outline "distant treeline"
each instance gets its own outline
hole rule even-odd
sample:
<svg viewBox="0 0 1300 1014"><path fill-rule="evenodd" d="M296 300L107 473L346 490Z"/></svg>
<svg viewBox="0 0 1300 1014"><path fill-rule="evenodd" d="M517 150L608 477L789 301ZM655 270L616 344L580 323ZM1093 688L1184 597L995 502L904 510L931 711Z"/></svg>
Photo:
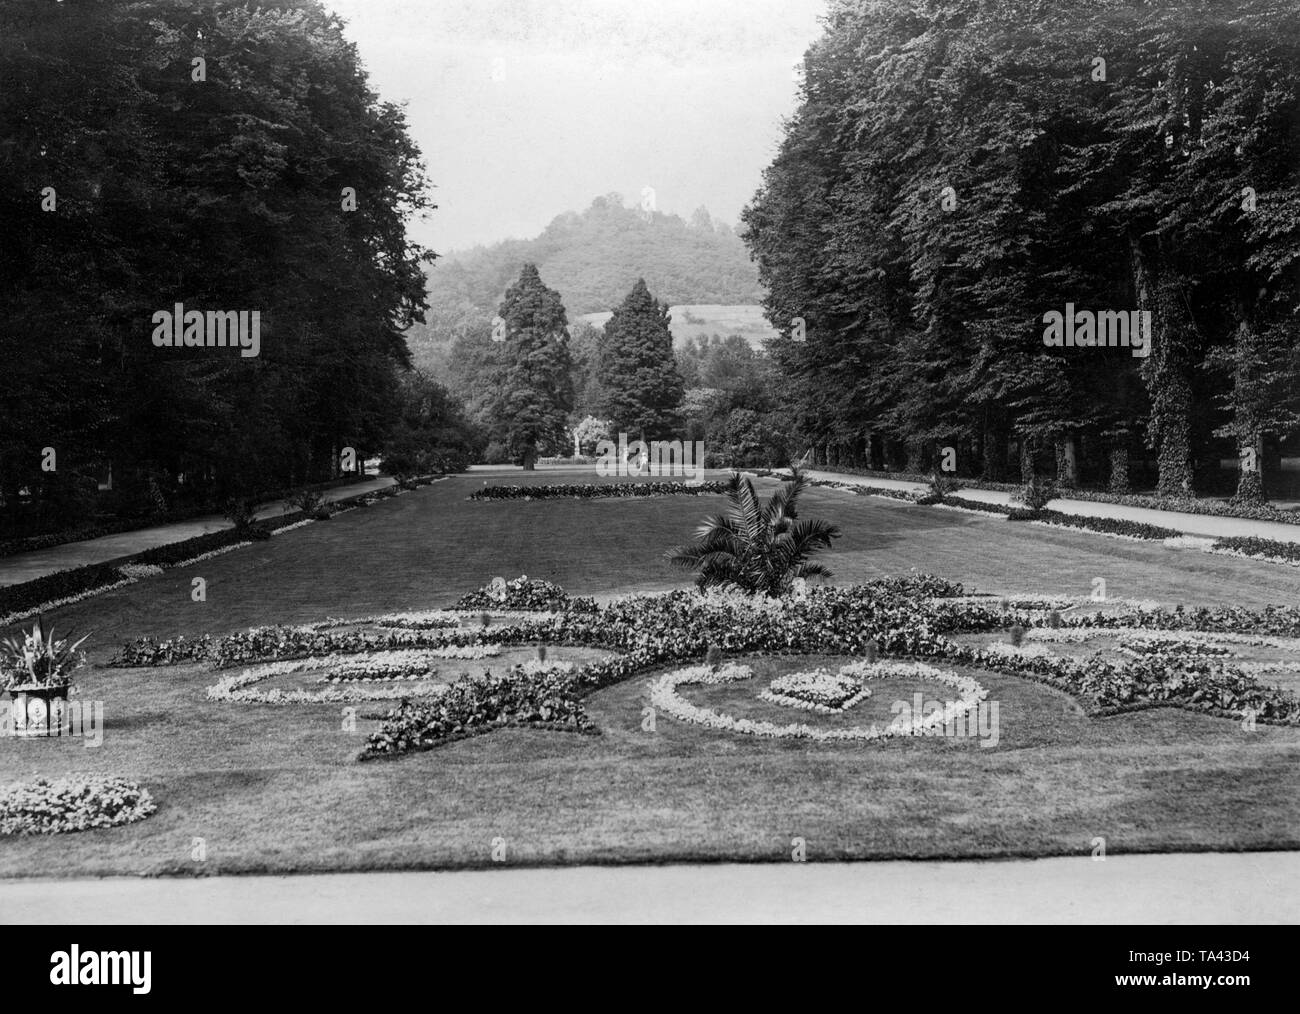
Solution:
<svg viewBox="0 0 1300 1014"><path fill-rule="evenodd" d="M544 278L561 294L571 321L584 314L610 311L620 303L638 278L643 278L658 298L672 305L691 304L751 305L760 303L762 289L745 245L727 224L714 220L705 208L697 209L688 222L679 217L625 206L621 195L611 194L596 198L585 211L561 214L535 239L506 241L441 258L428 270L430 311L425 325L414 327L408 336L416 363L442 374L451 342L471 328L484 326L495 315L507 288L515 281L525 263L534 263Z"/></svg>

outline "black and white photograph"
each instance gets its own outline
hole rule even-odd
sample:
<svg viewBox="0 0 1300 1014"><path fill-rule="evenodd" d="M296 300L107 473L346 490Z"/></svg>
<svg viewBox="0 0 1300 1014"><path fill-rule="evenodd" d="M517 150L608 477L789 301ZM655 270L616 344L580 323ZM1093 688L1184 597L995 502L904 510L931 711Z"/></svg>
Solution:
<svg viewBox="0 0 1300 1014"><path fill-rule="evenodd" d="M259 927L327 927L312 960L385 939L343 926L847 926L930 933L932 956L1005 933L1077 965L1067 987L1109 995L1196 992L1233 1004L1281 980L1282 963L1251 967L1247 930L1300 923L1300 0L0 0L0 934L44 946L6 961L5 981L72 997L178 995L163 947L204 926L223 953Z"/></svg>

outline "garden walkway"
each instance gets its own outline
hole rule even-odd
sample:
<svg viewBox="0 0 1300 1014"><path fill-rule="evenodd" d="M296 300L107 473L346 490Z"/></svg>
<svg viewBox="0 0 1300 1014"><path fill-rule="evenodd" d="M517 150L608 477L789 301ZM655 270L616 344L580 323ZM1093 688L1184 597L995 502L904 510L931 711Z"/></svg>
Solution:
<svg viewBox="0 0 1300 1014"><path fill-rule="evenodd" d="M1046 505L1052 510L1084 516L1119 518L1172 529L1192 535L1208 537L1251 536L1286 542L1300 543L1300 525L1140 508L1123 505L1057 497ZM927 488L922 482L887 479L829 471L809 470L808 476L814 479L917 492ZM961 498L999 504L1009 504L1013 495L1009 492L964 488L957 493Z"/></svg>
<svg viewBox="0 0 1300 1014"><path fill-rule="evenodd" d="M0 558L0 586L22 583L59 571L115 560L154 548L232 527L231 523L221 515L211 514L173 523L150 527ZM379 477L322 491L322 498L331 501L355 496L387 487L394 482L390 477ZM256 512L259 519L276 518L296 509L277 499L264 505Z"/></svg>
<svg viewBox="0 0 1300 1014"><path fill-rule="evenodd" d="M736 864L500 869L464 872L380 872L294 876L0 881L0 924L288 923L292 924L413 923L839 923L1292 924L1300 920L1300 852L1121 855L995 861Z"/></svg>

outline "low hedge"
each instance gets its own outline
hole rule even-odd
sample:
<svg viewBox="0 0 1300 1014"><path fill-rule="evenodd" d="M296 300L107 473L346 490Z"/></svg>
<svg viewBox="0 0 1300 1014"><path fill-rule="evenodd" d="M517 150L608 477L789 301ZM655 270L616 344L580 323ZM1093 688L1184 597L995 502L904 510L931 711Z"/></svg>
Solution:
<svg viewBox="0 0 1300 1014"><path fill-rule="evenodd" d="M225 529L154 548L107 563L94 564L57 572L22 583L0 588L0 618L121 582L123 577L117 568L130 563L169 567L212 551L243 542L264 540L270 537L272 528L280 528L308 518L304 512L295 512L260 522L243 530ZM357 505L366 498L387 498L399 494L397 485L333 502L335 508ZM426 485L434 481L434 477L422 477L414 481L419 485Z"/></svg>
<svg viewBox="0 0 1300 1014"><path fill-rule="evenodd" d="M1140 494L1117 494L1104 491L1070 488L1057 490L1057 497L1062 498L1205 516L1225 517L1300 525L1300 511L1286 511L1268 504L1248 505L1207 498L1171 498ZM893 472L834 466L818 466L815 470L930 484L933 475L901 471ZM973 489L1020 493L1024 484L1012 484L962 478L962 484ZM780 470L750 469L759 473L781 478Z"/></svg>
<svg viewBox="0 0 1300 1014"><path fill-rule="evenodd" d="M214 550L243 542L260 541L270 538L270 529L261 522L246 529L225 529L178 542L155 547L133 556L130 562L168 567Z"/></svg>
<svg viewBox="0 0 1300 1014"><path fill-rule="evenodd" d="M1262 538L1241 536L1220 538L1213 543L1213 549L1243 554L1249 556L1300 562L1300 544Z"/></svg>
<svg viewBox="0 0 1300 1014"><path fill-rule="evenodd" d="M683 482L640 482L593 484L508 485L486 486L470 495L470 500L505 500L528 499L640 497L649 496L722 494L729 484L712 480L694 486Z"/></svg>
<svg viewBox="0 0 1300 1014"><path fill-rule="evenodd" d="M82 594L91 590L120 582L123 578L114 567L107 564L97 564L57 572L29 581L0 588L0 617L29 610L47 603Z"/></svg>
<svg viewBox="0 0 1300 1014"><path fill-rule="evenodd" d="M1007 515L1011 512L1012 508L1007 505L967 499L952 495L942 497L942 505L989 513Z"/></svg>
<svg viewBox="0 0 1300 1014"><path fill-rule="evenodd" d="M1090 531L1156 541L1183 536L1183 532L1176 530L1124 519L1094 517L1070 514L1047 509L1031 513L1037 515L1027 520L1034 520L1057 526L1086 529Z"/></svg>
<svg viewBox="0 0 1300 1014"><path fill-rule="evenodd" d="M0 558L123 533L192 519L206 514L219 512L219 507L214 504L199 506L186 506L146 518L119 518L100 521L80 527L41 535L0 540ZM335 480L306 486L254 494L252 499L264 503L283 500L304 488L321 492L368 480L370 476Z"/></svg>
<svg viewBox="0 0 1300 1014"><path fill-rule="evenodd" d="M1191 498L1169 498L1132 494L1115 494L1098 491L1071 490L1067 495L1072 499L1207 516L1225 517L1300 525L1300 511L1285 511L1267 504L1249 505L1211 499Z"/></svg>

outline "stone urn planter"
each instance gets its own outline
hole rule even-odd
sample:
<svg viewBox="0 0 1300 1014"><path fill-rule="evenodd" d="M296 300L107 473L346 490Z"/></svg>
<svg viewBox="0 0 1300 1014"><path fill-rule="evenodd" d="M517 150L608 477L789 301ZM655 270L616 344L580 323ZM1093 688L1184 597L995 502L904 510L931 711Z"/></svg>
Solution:
<svg viewBox="0 0 1300 1014"><path fill-rule="evenodd" d="M10 724L14 735L20 737L58 737L69 731L67 698L71 689L69 685L55 686L29 685L9 688Z"/></svg>
<svg viewBox="0 0 1300 1014"><path fill-rule="evenodd" d="M78 650L87 637L71 643L66 639L59 639L38 619L30 631L17 638L6 638L0 641L0 688L7 690L9 698L4 724L5 731L24 738L60 736L70 731L67 699L71 690L71 674L85 664L85 655Z"/></svg>

